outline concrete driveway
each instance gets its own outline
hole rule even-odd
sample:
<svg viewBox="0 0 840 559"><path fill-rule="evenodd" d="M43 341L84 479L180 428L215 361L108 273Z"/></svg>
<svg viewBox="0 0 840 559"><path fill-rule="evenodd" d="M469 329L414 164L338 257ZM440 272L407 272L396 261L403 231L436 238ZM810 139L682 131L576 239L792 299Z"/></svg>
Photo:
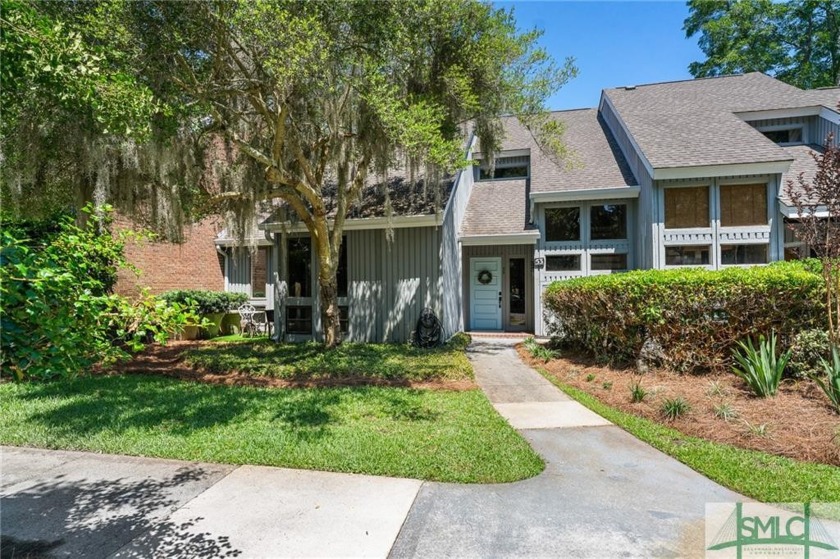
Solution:
<svg viewBox="0 0 840 559"><path fill-rule="evenodd" d="M467 557L703 557L705 503L744 499L638 440L568 398L518 359L509 341L477 340L469 349L478 381L494 405L546 460L546 471L532 479L503 485L460 485L390 478L248 466L233 466L2 447L0 498L1 558L17 557Z"/></svg>

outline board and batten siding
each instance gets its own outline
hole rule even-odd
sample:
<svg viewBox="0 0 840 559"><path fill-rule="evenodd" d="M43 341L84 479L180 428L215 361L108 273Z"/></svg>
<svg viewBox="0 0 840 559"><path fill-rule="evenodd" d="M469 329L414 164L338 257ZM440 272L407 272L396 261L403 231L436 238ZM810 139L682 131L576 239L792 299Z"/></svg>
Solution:
<svg viewBox="0 0 840 559"><path fill-rule="evenodd" d="M459 172L453 191L445 209L441 231L440 257L441 285L442 325L447 338L459 331L465 330L466 321L463 313L464 303L464 294L469 292L463 287L463 276L461 249L458 237L474 183L474 173L468 168ZM467 152L467 159L472 160L472 152Z"/></svg>
<svg viewBox="0 0 840 559"><path fill-rule="evenodd" d="M810 143L818 145L824 145L829 135L833 135L836 146L840 140L840 125L839 125L821 117L815 117L815 121L811 133Z"/></svg>
<svg viewBox="0 0 840 559"><path fill-rule="evenodd" d="M347 231L349 325L347 339L356 342L404 342L409 340L423 309L429 307L442 319L440 243L441 227L415 227L393 229L393 240L389 241L384 229Z"/></svg>
<svg viewBox="0 0 840 559"><path fill-rule="evenodd" d="M229 292L244 293L248 295L251 303L261 307L272 308L274 292L274 275L273 271L277 269L276 252L272 247L261 244L260 248L268 248L266 298L252 299L252 294L250 273L252 256L248 247L229 247L225 249L226 256L225 273L225 290Z"/></svg>

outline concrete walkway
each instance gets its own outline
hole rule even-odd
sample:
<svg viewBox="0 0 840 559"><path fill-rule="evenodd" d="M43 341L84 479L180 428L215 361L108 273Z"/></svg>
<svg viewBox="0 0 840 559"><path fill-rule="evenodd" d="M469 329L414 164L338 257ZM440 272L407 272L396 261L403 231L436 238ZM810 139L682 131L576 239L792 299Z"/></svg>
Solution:
<svg viewBox="0 0 840 559"><path fill-rule="evenodd" d="M3 447L0 467L0 525L2 557L387 557L703 557L704 503L743 499L634 438L568 398L518 359L509 340L478 340L468 349L479 383L495 406L522 434L546 461L546 471L531 480L501 485L459 485L390 478L247 466L234 466Z"/></svg>

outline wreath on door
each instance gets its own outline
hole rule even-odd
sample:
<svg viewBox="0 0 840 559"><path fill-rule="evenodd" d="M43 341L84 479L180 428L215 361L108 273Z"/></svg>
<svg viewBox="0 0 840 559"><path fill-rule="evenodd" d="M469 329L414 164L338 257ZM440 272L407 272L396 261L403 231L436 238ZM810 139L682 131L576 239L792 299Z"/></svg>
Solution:
<svg viewBox="0 0 840 559"><path fill-rule="evenodd" d="M477 279L479 283L483 285L487 285L491 283L493 277L492 273L488 270L483 270L478 273Z"/></svg>

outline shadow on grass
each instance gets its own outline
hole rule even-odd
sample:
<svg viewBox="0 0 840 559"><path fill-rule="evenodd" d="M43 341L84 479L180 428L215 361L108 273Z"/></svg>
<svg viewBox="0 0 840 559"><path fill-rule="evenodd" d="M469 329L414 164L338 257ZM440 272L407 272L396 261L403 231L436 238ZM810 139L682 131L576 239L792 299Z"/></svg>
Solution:
<svg viewBox="0 0 840 559"><path fill-rule="evenodd" d="M31 424L40 424L56 435L71 438L84 438L100 434L121 435L131 432L134 437L165 434L188 437L230 426L234 429L258 425L261 429L282 431L290 436L309 441L329 435L330 429L347 421L349 407L361 405L367 411L395 421L433 421L437 416L426 404L421 391L374 387L291 389L264 389L205 385L152 376L128 375L127 376L93 377L23 386L17 398L32 405L24 404L24 421Z"/></svg>
<svg viewBox="0 0 840 559"><path fill-rule="evenodd" d="M210 372L223 374L233 371L260 376L267 376L305 383L314 379L344 379L349 378L374 381L388 381L389 385L407 385L413 381L431 381L444 379L469 377L469 368L457 359L462 355L462 348L449 346L427 350L411 347L404 344L364 344L346 343L334 349L325 349L322 345L314 343L298 344L282 344L261 341L252 343L233 343L229 344L209 343L187 350L184 355L186 363L202 368Z"/></svg>
<svg viewBox="0 0 840 559"><path fill-rule="evenodd" d="M237 557L242 553L233 547L228 538L191 530L201 518L197 517L175 524L166 517L184 502L175 495L184 491L185 486L205 486L212 482L213 473L194 466L187 466L162 479L72 479L61 476L2 497L3 522L0 531L0 555L3 559L59 556L76 557L104 557L116 553L116 557Z"/></svg>

